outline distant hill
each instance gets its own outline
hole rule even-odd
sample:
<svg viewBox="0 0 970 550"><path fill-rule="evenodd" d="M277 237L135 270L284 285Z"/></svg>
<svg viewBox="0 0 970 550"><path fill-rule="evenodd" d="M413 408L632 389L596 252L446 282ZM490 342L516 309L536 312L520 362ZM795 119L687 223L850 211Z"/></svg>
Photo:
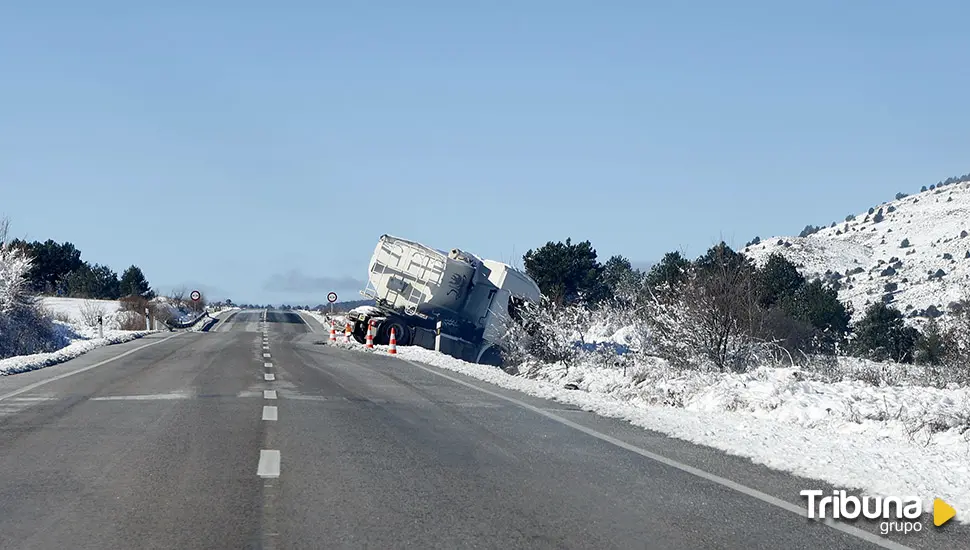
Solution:
<svg viewBox="0 0 970 550"><path fill-rule="evenodd" d="M806 227L801 236L774 237L749 243L742 251L760 265L773 252L780 253L796 264L805 277L818 276L832 281L839 289L840 299L853 305L857 319L869 304L879 301L890 303L911 318L937 317L945 313L950 305L967 296L970 286L970 181L948 181L910 196L900 193L895 200L883 203L827 228Z"/></svg>

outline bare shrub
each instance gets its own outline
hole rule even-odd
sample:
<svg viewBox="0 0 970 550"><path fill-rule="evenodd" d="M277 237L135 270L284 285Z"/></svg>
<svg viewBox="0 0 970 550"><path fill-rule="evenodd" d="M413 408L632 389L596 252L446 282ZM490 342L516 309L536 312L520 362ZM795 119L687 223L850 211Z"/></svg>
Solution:
<svg viewBox="0 0 970 550"><path fill-rule="evenodd" d="M677 287L666 287L653 294L648 306L654 351L675 367L696 369L710 366L721 371L743 372L762 361L776 361L782 349L774 343L758 339L754 335L760 332L761 315L750 281L743 267L717 266L705 275L692 268L688 273L686 281Z"/></svg>
<svg viewBox="0 0 970 550"><path fill-rule="evenodd" d="M143 297L135 295L122 298L119 300L120 306L120 311L125 312L134 312L144 315L145 309L149 307L149 300Z"/></svg>
<svg viewBox="0 0 970 550"><path fill-rule="evenodd" d="M126 330L144 330L145 326L144 322L146 309L155 321L156 328L159 323L166 323L172 319L172 313L169 305L155 301L151 301L141 296L129 296L119 300L120 304L120 313L132 313L141 317L142 323L140 327L136 329L123 329ZM133 321L127 323L133 325ZM125 324L118 320L121 325Z"/></svg>
<svg viewBox="0 0 970 550"><path fill-rule="evenodd" d="M52 320L64 323L70 324L74 322L71 316L65 312L59 311L57 312L51 312L46 314L46 316L50 317Z"/></svg>
<svg viewBox="0 0 970 550"><path fill-rule="evenodd" d="M172 308L167 306L166 304L160 304L152 302L149 308L153 316L157 323L164 324L170 323L174 318L174 314Z"/></svg>
<svg viewBox="0 0 970 550"><path fill-rule="evenodd" d="M172 306L176 308L181 308L185 305L186 301L186 295L189 293L185 287L180 287L176 289L173 289L168 298Z"/></svg>
<svg viewBox="0 0 970 550"><path fill-rule="evenodd" d="M103 303L87 300L80 306L80 312L83 323L89 327L95 327L99 326L99 321L103 319L106 311Z"/></svg>
<svg viewBox="0 0 970 550"><path fill-rule="evenodd" d="M120 312L117 317L117 322L120 330L133 331L146 330L146 319L144 314L129 310Z"/></svg>
<svg viewBox="0 0 970 550"><path fill-rule="evenodd" d="M953 411L937 412L930 414L922 414L904 419L904 424L907 435L912 442L924 446L930 445L935 434L954 430L966 439L970 439L970 408L964 407Z"/></svg>

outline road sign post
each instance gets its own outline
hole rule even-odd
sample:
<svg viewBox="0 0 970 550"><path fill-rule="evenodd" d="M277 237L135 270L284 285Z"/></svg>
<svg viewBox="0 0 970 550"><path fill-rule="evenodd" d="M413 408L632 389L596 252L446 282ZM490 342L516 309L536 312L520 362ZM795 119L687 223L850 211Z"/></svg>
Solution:
<svg viewBox="0 0 970 550"><path fill-rule="evenodd" d="M329 292L327 298L330 304L330 313L331 319L333 316L333 305L336 301L338 297L336 293L334 292Z"/></svg>

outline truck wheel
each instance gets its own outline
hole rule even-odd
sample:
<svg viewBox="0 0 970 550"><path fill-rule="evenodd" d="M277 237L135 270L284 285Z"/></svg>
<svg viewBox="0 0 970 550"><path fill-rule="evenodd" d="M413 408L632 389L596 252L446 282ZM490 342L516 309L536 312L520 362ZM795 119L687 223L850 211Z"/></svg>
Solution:
<svg viewBox="0 0 970 550"><path fill-rule="evenodd" d="M364 325L357 323L354 328L352 335L355 341L360 344L366 344L366 333L367 329L366 325ZM363 327L362 331L360 327Z"/></svg>
<svg viewBox="0 0 970 550"><path fill-rule="evenodd" d="M410 345L411 339L410 331L407 325L398 320L394 319L382 323L379 332L380 341L375 343L382 345L388 345L390 340L390 332L393 327L395 333L396 345L401 346L405 346Z"/></svg>

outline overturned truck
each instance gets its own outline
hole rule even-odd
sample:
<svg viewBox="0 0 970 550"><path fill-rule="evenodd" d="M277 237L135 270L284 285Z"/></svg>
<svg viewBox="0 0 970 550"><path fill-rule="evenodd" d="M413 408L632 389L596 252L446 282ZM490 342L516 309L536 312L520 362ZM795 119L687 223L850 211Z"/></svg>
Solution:
<svg viewBox="0 0 970 550"><path fill-rule="evenodd" d="M481 258L458 249L445 252L431 248L420 243L383 234L370 261L367 287L360 294L375 301L375 306L357 307L348 314L354 338L363 344L370 323L375 325L375 344L387 345L393 328L398 346L418 346L439 351L466 361L501 366L503 353L507 348L507 329L518 317L517 312L523 305L540 301L540 291L536 283L524 273L507 264Z"/></svg>

